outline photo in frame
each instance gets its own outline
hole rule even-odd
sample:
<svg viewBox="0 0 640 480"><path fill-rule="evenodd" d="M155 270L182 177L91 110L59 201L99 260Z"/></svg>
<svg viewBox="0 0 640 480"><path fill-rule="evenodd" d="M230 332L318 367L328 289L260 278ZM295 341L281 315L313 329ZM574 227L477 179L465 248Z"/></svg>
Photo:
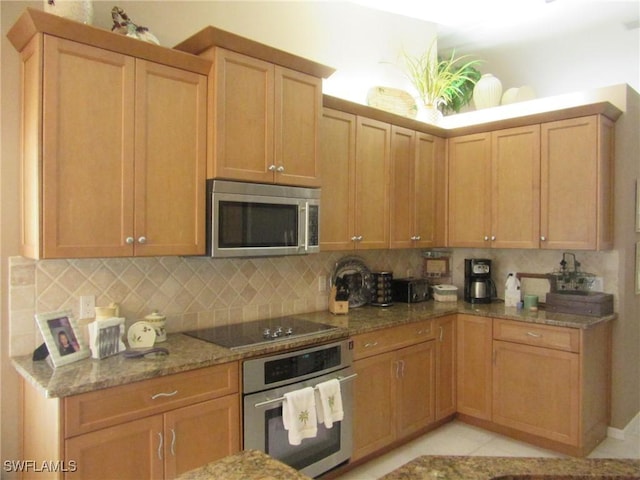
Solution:
<svg viewBox="0 0 640 480"><path fill-rule="evenodd" d="M70 310L64 311L35 314L36 321L43 337L49 353L49 357L54 367L66 365L88 357L90 356L90 351L84 340L80 330Z"/></svg>

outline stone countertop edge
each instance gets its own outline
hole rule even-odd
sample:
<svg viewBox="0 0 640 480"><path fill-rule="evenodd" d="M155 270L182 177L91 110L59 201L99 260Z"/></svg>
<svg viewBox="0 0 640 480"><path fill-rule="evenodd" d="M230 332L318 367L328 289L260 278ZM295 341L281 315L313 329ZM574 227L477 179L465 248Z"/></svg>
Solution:
<svg viewBox="0 0 640 480"><path fill-rule="evenodd" d="M178 333L169 334L166 342L159 344L169 350L170 355L151 358L128 359L121 355L112 356L102 360L86 359L54 369L45 361L33 361L30 354L11 358L14 369L48 398L64 397L215 365L286 350L311 346L316 344L345 339L350 336L404 324L458 313L572 328L585 329L617 318L616 314L600 317L592 317L566 314L546 313L543 309L536 312L527 312L499 303L474 305L464 302L428 302L412 304L397 303L390 307L378 307L368 306L352 309L345 315L334 315L327 311L314 312L292 315L300 318L332 325L339 328L315 336L234 350L229 349Z"/></svg>
<svg viewBox="0 0 640 480"><path fill-rule="evenodd" d="M282 463L262 452L254 450L246 450L210 463L204 466L184 473L178 476L176 480L209 480L213 479L238 480L258 479L263 480L311 480L309 477Z"/></svg>
<svg viewBox="0 0 640 480"><path fill-rule="evenodd" d="M629 480L640 479L640 460L630 459L606 459L495 457L463 456L420 456L384 476L379 480L418 480L437 479L460 480L487 480L504 477L521 476L525 479L530 475L534 478L546 477L553 478L577 478L576 476L591 478L612 478Z"/></svg>

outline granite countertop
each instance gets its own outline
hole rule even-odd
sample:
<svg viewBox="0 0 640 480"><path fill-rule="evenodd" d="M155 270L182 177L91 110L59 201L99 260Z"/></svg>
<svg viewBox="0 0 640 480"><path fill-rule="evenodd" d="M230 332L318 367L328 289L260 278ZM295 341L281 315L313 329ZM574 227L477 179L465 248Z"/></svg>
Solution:
<svg viewBox="0 0 640 480"><path fill-rule="evenodd" d="M33 361L30 355L12 358L13 365L23 377L48 397L63 397L167 375L267 354L346 338L350 336L407 323L459 313L581 329L589 328L597 324L615 319L615 314L604 317L594 317L553 313L548 313L543 310L536 312L527 312L499 303L472 305L465 302L427 302L415 304L397 304L386 308L369 306L350 310L347 315L334 315L327 311L314 312L294 315L309 320L333 325L339 328L313 336L232 350L178 333L168 335L167 341L158 345L169 349L170 355L151 358L128 359L121 355L110 357L102 360L86 359L54 369L45 361Z"/></svg>
<svg viewBox="0 0 640 480"><path fill-rule="evenodd" d="M262 452L254 450L246 450L224 458L178 476L176 480L212 480L216 479L233 480L247 480L251 479L268 480L310 480L310 477L304 475L291 467L276 460Z"/></svg>
<svg viewBox="0 0 640 480"><path fill-rule="evenodd" d="M568 480L573 479L612 479L625 480L640 479L640 460L622 459L539 458L500 457L446 456L421 456L384 476L379 480L488 480L492 479L515 480L530 480L559 478Z"/></svg>

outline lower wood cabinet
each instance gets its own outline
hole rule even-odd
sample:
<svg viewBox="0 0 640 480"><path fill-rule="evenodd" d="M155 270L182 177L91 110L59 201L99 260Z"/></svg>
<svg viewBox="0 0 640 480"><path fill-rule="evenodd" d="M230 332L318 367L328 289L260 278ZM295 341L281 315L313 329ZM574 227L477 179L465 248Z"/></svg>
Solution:
<svg viewBox="0 0 640 480"><path fill-rule="evenodd" d="M78 469L67 477L72 478L109 479L173 478L183 473L238 451L239 443L239 400L237 395L231 395L153 416L73 437L65 441L65 456L77 462Z"/></svg>
<svg viewBox="0 0 640 480"><path fill-rule="evenodd" d="M352 460L360 459L381 449L426 427L435 421L435 346L431 320L382 330L354 337L355 351L354 371L358 374L355 383L354 420L354 450ZM375 353L381 346L388 351L381 353ZM408 343L415 344L397 348Z"/></svg>
<svg viewBox="0 0 640 480"><path fill-rule="evenodd" d="M457 412L475 417L489 420L491 416L491 407L492 395L491 391L492 373L492 319L488 318L463 314L457 315Z"/></svg>
<svg viewBox="0 0 640 480"><path fill-rule="evenodd" d="M465 421L570 455L585 456L605 437L609 421L610 375L610 323L602 323L588 329L579 329L465 315L459 314L458 319L458 411Z"/></svg>
<svg viewBox="0 0 640 480"><path fill-rule="evenodd" d="M455 414L457 409L456 366L456 314L435 319L435 421L440 420L448 416Z"/></svg>
<svg viewBox="0 0 640 480"><path fill-rule="evenodd" d="M51 472L50 476L39 474L37 478L120 479L171 479L183 473L240 450L240 420L239 371L237 362L233 362L67 397L62 399L48 399L25 382L24 409L35 414L25 416L24 435L25 441L24 452L25 458L46 460L61 459L65 461L66 472Z"/></svg>

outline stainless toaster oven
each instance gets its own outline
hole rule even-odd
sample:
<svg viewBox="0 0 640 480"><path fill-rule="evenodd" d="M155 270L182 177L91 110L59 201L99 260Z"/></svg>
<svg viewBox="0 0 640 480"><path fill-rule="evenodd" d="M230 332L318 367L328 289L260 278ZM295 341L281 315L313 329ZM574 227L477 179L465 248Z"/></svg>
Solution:
<svg viewBox="0 0 640 480"><path fill-rule="evenodd" d="M416 303L426 301L430 299L430 289L427 279L409 277L411 278L407 278L393 279L393 302Z"/></svg>

